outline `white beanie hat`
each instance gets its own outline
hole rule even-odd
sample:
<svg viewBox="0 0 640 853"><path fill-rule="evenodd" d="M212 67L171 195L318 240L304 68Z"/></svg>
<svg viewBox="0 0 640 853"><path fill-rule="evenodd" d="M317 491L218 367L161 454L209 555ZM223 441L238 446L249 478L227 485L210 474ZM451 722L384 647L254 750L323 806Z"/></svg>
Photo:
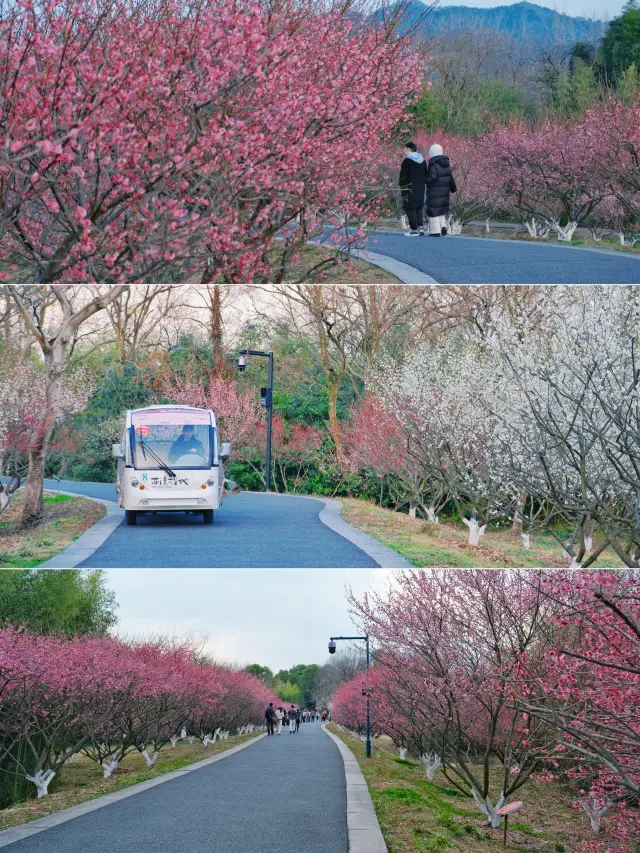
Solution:
<svg viewBox="0 0 640 853"><path fill-rule="evenodd" d="M443 155L443 149L441 145L437 144L433 144L430 148L429 153L430 158Z"/></svg>

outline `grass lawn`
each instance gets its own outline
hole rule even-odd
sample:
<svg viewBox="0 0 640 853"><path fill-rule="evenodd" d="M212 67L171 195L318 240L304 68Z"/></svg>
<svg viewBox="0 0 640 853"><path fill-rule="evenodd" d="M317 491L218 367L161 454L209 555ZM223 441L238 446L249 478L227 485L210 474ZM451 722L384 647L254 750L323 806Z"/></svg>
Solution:
<svg viewBox="0 0 640 853"><path fill-rule="evenodd" d="M488 529L481 539L480 547L469 547L467 527L446 523L435 525L422 519L412 519L406 514L380 508L369 502L348 498L343 500L342 516L348 523L379 540L401 554L416 567L459 568L485 567L490 568L510 567L527 568L568 568L568 560L563 556L561 547L551 534L535 533L531 535L531 550L523 549L520 536L514 536L509 531ZM615 553L608 548L600 556L592 568L617 568L623 565Z"/></svg>
<svg viewBox="0 0 640 853"><path fill-rule="evenodd" d="M286 268L285 283L315 283L338 284L360 283L373 284L397 284L401 281L390 273L370 263L360 260L350 260L346 263L345 258L337 250L311 245L306 245L300 250L298 260ZM307 272L326 259L338 260L340 264L331 266L324 271L319 270L317 274L307 277ZM275 266L282 255L277 243L271 254Z"/></svg>
<svg viewBox="0 0 640 853"><path fill-rule="evenodd" d="M103 505L80 497L72 497L65 495L55 495L45 492L44 502L45 506L43 518L35 525L20 531L18 526L23 504L23 491L21 490L15 495L11 506L0 515L0 568L29 568L37 566L51 558L66 548L84 532L107 513Z"/></svg>
<svg viewBox="0 0 640 853"><path fill-rule="evenodd" d="M200 742L196 741L192 744L180 743L174 748L168 745L161 750L155 765L147 770L143 757L138 752L127 755L113 778L105 780L98 764L79 754L73 762L65 766L51 784L49 796L39 799L32 799L15 803L10 807L0 811L0 830L21 825L95 798L165 774L212 756L258 736L260 732L220 740L204 749Z"/></svg>
<svg viewBox="0 0 640 853"><path fill-rule="evenodd" d="M364 744L341 731L334 723L328 728L344 741L356 756L367 782L389 853L420 853L424 851L447 850L457 853L490 853L503 849L515 853L573 853L585 841L593 838L588 819L583 813L572 808L563 789L556 784L529 782L510 799L523 801L524 805L509 821L508 844L503 848L503 829L490 829L472 801L454 788L439 771L433 783L426 780L423 764L413 760L401 761L390 739L383 737L375 740L372 749L373 759L366 760ZM606 829L598 835L598 840L606 842Z"/></svg>

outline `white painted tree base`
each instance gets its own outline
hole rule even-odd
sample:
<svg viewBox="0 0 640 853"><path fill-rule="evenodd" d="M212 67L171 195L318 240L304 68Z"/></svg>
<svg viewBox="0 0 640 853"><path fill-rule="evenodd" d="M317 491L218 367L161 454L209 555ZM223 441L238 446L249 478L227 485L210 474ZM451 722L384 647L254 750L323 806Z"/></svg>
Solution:
<svg viewBox="0 0 640 853"><path fill-rule="evenodd" d="M48 787L52 780L56 775L55 771L50 769L43 771L38 771L32 776L25 773L25 778L35 784L37 791L37 797L38 799L48 795Z"/></svg>

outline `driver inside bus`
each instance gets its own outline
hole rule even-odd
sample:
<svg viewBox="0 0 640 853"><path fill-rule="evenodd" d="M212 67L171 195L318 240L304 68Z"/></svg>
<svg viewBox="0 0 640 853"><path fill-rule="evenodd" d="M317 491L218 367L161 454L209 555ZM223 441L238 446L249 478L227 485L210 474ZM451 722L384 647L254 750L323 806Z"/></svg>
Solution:
<svg viewBox="0 0 640 853"><path fill-rule="evenodd" d="M168 454L168 459L169 463L174 463L181 457L188 454L194 454L204 458L204 448L202 442L197 439L194 434L195 430L193 425L184 425L180 436L172 444Z"/></svg>

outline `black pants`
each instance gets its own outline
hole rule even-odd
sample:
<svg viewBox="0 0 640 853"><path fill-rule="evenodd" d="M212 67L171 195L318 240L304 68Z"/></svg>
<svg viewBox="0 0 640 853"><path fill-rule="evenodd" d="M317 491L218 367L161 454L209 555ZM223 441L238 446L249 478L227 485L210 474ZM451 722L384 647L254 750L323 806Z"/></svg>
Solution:
<svg viewBox="0 0 640 853"><path fill-rule="evenodd" d="M423 227L423 207L421 206L418 208L405 208L411 230L416 230L421 227Z"/></svg>
<svg viewBox="0 0 640 853"><path fill-rule="evenodd" d="M296 722L296 731L298 731L300 726L300 720L297 719Z"/></svg>
<svg viewBox="0 0 640 853"><path fill-rule="evenodd" d="M273 735L274 733L274 722L273 718L266 718L267 728L267 734L269 735Z"/></svg>

